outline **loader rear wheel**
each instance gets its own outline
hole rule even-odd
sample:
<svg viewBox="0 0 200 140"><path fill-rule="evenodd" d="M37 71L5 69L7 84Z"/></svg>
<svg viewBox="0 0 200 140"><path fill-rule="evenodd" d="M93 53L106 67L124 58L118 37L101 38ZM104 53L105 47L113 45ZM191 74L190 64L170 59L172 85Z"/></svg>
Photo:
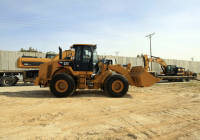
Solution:
<svg viewBox="0 0 200 140"><path fill-rule="evenodd" d="M63 73L55 75L53 79L51 80L50 84L50 88L51 92L55 95L53 96L60 97L66 97L73 93L73 92L75 88L75 82L73 78L69 75L65 73Z"/></svg>
<svg viewBox="0 0 200 140"><path fill-rule="evenodd" d="M119 75L111 75L111 76L107 78L104 84L104 91L110 95L112 97L121 97L125 95L127 93L129 86L128 82L123 76Z"/></svg>

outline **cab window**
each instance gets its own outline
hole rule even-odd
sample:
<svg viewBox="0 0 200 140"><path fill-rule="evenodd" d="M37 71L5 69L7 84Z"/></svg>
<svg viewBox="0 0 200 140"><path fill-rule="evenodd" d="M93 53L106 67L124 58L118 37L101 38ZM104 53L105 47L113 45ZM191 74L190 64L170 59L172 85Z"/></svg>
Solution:
<svg viewBox="0 0 200 140"><path fill-rule="evenodd" d="M87 63L91 60L92 54L91 50L88 48L84 48L83 53L83 62Z"/></svg>
<svg viewBox="0 0 200 140"><path fill-rule="evenodd" d="M77 61L81 61L81 48L79 46L76 51L76 52L75 56Z"/></svg>

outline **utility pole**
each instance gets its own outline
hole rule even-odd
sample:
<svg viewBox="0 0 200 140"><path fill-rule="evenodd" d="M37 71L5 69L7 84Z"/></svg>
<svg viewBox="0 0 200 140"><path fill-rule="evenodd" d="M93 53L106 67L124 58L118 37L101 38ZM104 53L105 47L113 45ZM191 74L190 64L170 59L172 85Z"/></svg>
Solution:
<svg viewBox="0 0 200 140"><path fill-rule="evenodd" d="M152 53L151 40L152 36L156 33L152 33L145 36L148 37L150 40L150 55L152 59ZM152 70L152 60L151 62L151 72Z"/></svg>

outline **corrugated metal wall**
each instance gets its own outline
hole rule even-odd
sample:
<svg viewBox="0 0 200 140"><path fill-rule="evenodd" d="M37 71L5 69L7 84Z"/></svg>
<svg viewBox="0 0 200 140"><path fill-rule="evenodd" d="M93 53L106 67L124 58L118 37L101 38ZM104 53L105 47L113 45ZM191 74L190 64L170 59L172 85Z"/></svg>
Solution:
<svg viewBox="0 0 200 140"><path fill-rule="evenodd" d="M200 73L200 62L198 61L188 61L182 60L164 59L165 62L169 65L176 65L182 67L184 67L187 71L188 69L193 72ZM141 58L134 57L130 57L114 56L105 56L102 55L98 57L101 58L112 58L116 59L118 64L126 64L131 63L132 66L144 66L143 59ZM156 63L153 63L152 68L153 66L153 71L160 72L162 71L160 65Z"/></svg>
<svg viewBox="0 0 200 140"><path fill-rule="evenodd" d="M25 70L23 69L17 68L17 59L22 56L30 56L45 57L45 53L37 52L25 52L7 51L0 51L0 71L17 70ZM171 60L167 59L165 60L167 64L176 65L182 67L184 67L187 71L188 69L191 71L195 72L200 73L200 62L193 61L175 60ZM131 63L132 66L144 66L142 58L131 57L113 56L107 56L99 55L99 58L105 58L103 57L109 58L116 59L117 63L120 64L126 64ZM160 72L161 70L160 65L156 63L153 63L153 71Z"/></svg>

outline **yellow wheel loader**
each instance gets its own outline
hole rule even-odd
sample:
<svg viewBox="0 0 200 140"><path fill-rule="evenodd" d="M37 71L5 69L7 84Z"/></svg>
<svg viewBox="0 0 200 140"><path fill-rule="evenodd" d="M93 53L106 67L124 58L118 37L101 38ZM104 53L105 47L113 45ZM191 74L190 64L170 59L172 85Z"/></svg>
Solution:
<svg viewBox="0 0 200 140"><path fill-rule="evenodd" d="M133 86L142 87L150 86L159 81L159 79L146 72L144 68L140 66L132 67L132 69L129 63L126 68L120 65L112 65L112 61L99 61L97 57L96 45L88 44L75 44L71 46L71 52L74 52L74 56L71 60L63 58L62 54L62 50L63 49L59 48L59 59L53 60L46 63L40 65L39 74L35 81L35 85L39 85L45 87L49 86L52 93L57 97L65 97L70 95L77 89L102 89L108 94L113 97L121 97L125 95L128 91L129 85Z"/></svg>

